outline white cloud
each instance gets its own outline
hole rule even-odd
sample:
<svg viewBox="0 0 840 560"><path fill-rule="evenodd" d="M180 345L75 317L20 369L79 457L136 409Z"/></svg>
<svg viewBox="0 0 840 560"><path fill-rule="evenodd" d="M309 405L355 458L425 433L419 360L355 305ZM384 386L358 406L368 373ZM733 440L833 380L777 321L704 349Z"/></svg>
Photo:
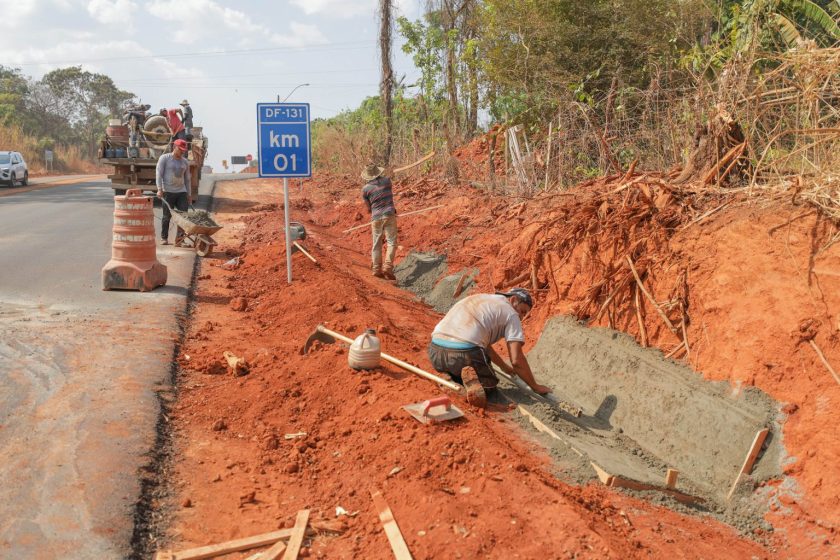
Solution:
<svg viewBox="0 0 840 560"><path fill-rule="evenodd" d="M293 21L289 23L290 33L284 34L272 33L270 39L273 44L278 46L301 47L308 45L323 44L330 42L316 26Z"/></svg>
<svg viewBox="0 0 840 560"><path fill-rule="evenodd" d="M329 42L316 26L292 22L287 33L277 32L271 28L255 21L246 12L223 6L213 0L154 0L147 5L148 12L159 19L177 23L179 28L172 33L173 41L186 44L196 43L203 38L225 35L237 40L240 45L254 45L262 39L276 45L299 47L314 44L323 44Z"/></svg>
<svg viewBox="0 0 840 560"><path fill-rule="evenodd" d="M0 19L2 19L4 29L8 29L23 22L29 16L33 14L38 6L36 1L6 0L0 0Z"/></svg>
<svg viewBox="0 0 840 560"><path fill-rule="evenodd" d="M90 0L87 5L87 10L91 17L102 24L120 24L125 27L131 26L133 13L137 10L137 4L131 0Z"/></svg>
<svg viewBox="0 0 840 560"><path fill-rule="evenodd" d="M376 17L379 4L377 0L290 0L290 4L299 8L307 15L314 15L341 18L350 18L364 15L373 21ZM395 0L395 16L402 15L411 18L419 17L421 0Z"/></svg>
<svg viewBox="0 0 840 560"><path fill-rule="evenodd" d="M322 15L343 18L348 18L367 13L373 16L378 6L377 0L290 0L290 4L299 7L306 15Z"/></svg>

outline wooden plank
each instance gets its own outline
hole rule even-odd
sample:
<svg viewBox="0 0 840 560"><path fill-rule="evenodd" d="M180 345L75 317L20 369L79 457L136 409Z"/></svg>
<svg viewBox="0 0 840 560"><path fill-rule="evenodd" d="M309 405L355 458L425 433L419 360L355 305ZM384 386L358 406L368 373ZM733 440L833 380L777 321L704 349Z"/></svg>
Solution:
<svg viewBox="0 0 840 560"><path fill-rule="evenodd" d="M612 480L612 476L603 469L600 466L593 462L590 463L594 469L599 479L603 484L607 486L611 486Z"/></svg>
<svg viewBox="0 0 840 560"><path fill-rule="evenodd" d="M676 486L677 479L679 474L679 470L668 468L666 475L666 487L673 490Z"/></svg>
<svg viewBox="0 0 840 560"><path fill-rule="evenodd" d="M212 545L177 551L159 551L156 555L156 560L201 560L235 552L273 544L281 539L287 538L292 534L292 529L282 529L280 530Z"/></svg>
<svg viewBox="0 0 840 560"><path fill-rule="evenodd" d="M598 475L599 480L607 486L612 487L618 487L641 491L656 491L664 493L685 504L691 504L702 503L706 501L699 497L684 493L677 490L640 482L609 473L593 462L591 464Z"/></svg>
<svg viewBox="0 0 840 560"><path fill-rule="evenodd" d="M300 510L297 515L292 534L289 538L288 547L283 556L283 560L297 560L298 556L305 534L310 514L310 510ZM272 556L266 553L263 560L275 560L279 555Z"/></svg>
<svg viewBox="0 0 840 560"><path fill-rule="evenodd" d="M405 542L391 510L380 491L373 491L372 489L371 493L378 515L390 544L396 560L412 560L412 556Z"/></svg>
<svg viewBox="0 0 840 560"><path fill-rule="evenodd" d="M727 496L727 501L730 500L742 476L750 473L763 444L770 430L765 428L759 431L756 435L754 439L743 464Z"/></svg>
<svg viewBox="0 0 840 560"><path fill-rule="evenodd" d="M562 437L538 419L523 406L518 404L517 408L522 415L529 419L531 423L539 432L544 433L570 447L574 452L580 456L584 454L570 444L571 443Z"/></svg>

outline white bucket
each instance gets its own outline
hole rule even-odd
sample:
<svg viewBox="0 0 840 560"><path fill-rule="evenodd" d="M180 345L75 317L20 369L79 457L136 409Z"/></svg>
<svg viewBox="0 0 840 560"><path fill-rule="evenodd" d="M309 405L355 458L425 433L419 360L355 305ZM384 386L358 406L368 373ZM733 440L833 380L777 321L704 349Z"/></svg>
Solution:
<svg viewBox="0 0 840 560"><path fill-rule="evenodd" d="M366 332L356 338L351 345L348 355L348 365L352 368L357 370L364 369L374 369L380 366L380 342L373 329L368 329Z"/></svg>

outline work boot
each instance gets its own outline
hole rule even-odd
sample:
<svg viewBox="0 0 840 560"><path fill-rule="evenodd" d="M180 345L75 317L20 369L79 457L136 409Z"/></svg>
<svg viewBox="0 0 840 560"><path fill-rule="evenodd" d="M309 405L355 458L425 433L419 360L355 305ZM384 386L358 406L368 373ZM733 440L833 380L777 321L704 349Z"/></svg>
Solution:
<svg viewBox="0 0 840 560"><path fill-rule="evenodd" d="M387 270L383 270L383 274L384 278L392 281L396 281L396 277L391 269L385 269Z"/></svg>
<svg viewBox="0 0 840 560"><path fill-rule="evenodd" d="M379 278L385 278L385 276L382 271L378 270L374 270L372 273L373 276Z"/></svg>
<svg viewBox="0 0 840 560"><path fill-rule="evenodd" d="M485 408L487 404L487 397L484 389L479 380L474 368L469 366L462 369L461 375L466 392L467 403L477 407Z"/></svg>

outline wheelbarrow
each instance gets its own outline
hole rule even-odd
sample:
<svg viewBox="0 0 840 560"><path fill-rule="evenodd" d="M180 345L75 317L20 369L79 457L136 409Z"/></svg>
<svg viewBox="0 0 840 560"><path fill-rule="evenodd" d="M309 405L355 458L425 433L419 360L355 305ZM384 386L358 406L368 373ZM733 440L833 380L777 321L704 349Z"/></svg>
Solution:
<svg viewBox="0 0 840 560"><path fill-rule="evenodd" d="M182 212L174 209L167 203L165 199L161 199L162 203L168 208L175 224L184 231L183 239L189 240L190 245L181 245L183 246L192 247L199 256L205 256L209 254L217 243L212 236L224 227L213 222L213 225L205 225L196 223L189 219L189 212Z"/></svg>

